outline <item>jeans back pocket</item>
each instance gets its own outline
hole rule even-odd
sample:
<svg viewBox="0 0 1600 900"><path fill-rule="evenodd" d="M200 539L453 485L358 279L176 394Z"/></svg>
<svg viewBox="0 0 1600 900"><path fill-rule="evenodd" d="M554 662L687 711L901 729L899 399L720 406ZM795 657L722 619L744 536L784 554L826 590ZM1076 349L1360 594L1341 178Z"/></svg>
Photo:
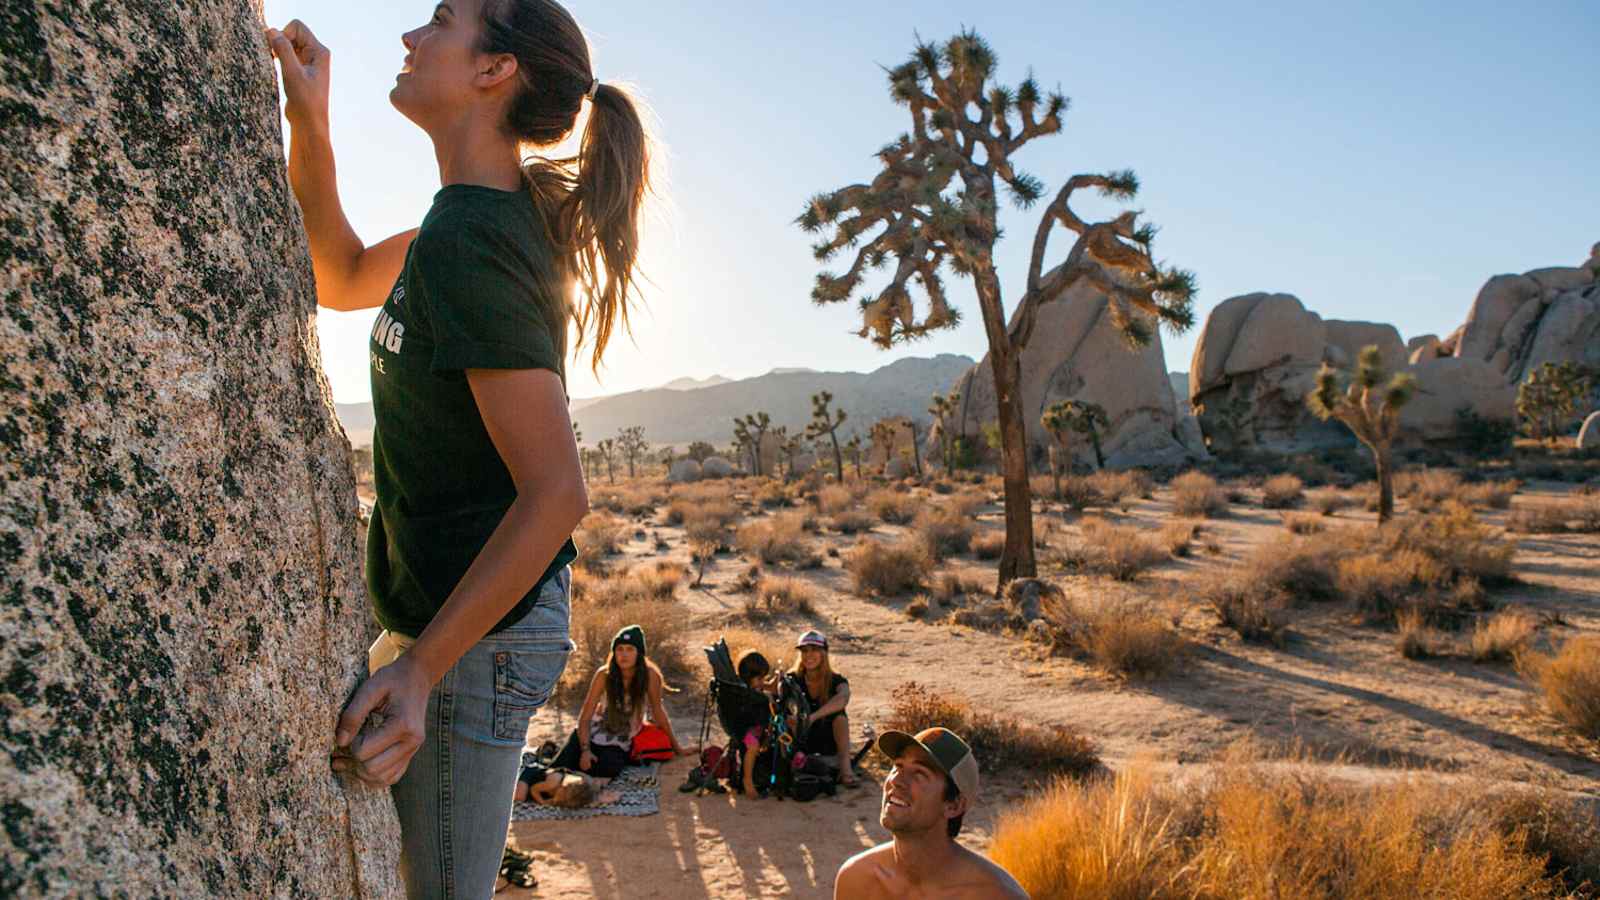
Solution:
<svg viewBox="0 0 1600 900"><path fill-rule="evenodd" d="M525 740L529 721L536 711L545 704L565 668L571 649L570 640L563 639L530 642L524 647L501 646L494 651L495 686L494 701L494 729L496 740L521 742Z"/></svg>

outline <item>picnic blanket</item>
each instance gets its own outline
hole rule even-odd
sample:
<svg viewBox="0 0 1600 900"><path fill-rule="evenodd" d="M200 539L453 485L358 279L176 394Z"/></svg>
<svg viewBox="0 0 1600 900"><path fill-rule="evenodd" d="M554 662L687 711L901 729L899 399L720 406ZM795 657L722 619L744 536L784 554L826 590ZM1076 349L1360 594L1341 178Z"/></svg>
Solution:
<svg viewBox="0 0 1600 900"><path fill-rule="evenodd" d="M659 810L659 775L660 763L651 762L626 768L615 778L601 788L595 802L579 809L566 809L527 802L514 804L512 816L513 821L580 819L604 815L635 817L657 814ZM525 766L537 760L534 751L524 750L523 761Z"/></svg>

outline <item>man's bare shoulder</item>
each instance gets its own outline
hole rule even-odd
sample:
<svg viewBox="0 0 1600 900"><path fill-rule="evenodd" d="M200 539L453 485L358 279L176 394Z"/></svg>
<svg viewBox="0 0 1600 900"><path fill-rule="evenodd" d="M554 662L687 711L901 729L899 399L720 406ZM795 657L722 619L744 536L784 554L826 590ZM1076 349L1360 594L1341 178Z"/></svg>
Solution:
<svg viewBox="0 0 1600 900"><path fill-rule="evenodd" d="M884 843L856 854L845 861L836 876L834 891L835 898L862 898L879 896L881 892L877 880L874 876L876 864L887 858L892 859L893 843Z"/></svg>
<svg viewBox="0 0 1600 900"><path fill-rule="evenodd" d="M965 885L970 885L972 892L965 895L975 897L998 897L1027 899L1029 895L1009 872L981 854L962 846L962 858L965 877L960 880Z"/></svg>

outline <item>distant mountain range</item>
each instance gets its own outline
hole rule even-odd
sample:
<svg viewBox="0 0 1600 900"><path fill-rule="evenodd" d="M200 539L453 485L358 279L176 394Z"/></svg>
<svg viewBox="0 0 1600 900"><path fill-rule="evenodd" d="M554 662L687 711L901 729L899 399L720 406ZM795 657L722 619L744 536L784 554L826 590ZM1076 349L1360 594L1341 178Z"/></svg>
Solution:
<svg viewBox="0 0 1600 900"><path fill-rule="evenodd" d="M946 391L975 361L963 355L941 354L932 358L904 358L870 372L822 372L805 368L781 368L757 377L734 380L715 375L704 379L678 378L657 388L594 398L573 398L570 409L588 443L614 435L624 427L644 426L646 439L655 445L684 445L701 439L721 446L731 442L734 417L763 410L771 415L774 425L786 425L795 433L811 420L811 395L824 390L833 393L833 408L846 410L849 418L840 434L864 433L880 418L909 415L925 421L931 394ZM337 412L353 443L369 443L373 424L371 404L336 404Z"/></svg>

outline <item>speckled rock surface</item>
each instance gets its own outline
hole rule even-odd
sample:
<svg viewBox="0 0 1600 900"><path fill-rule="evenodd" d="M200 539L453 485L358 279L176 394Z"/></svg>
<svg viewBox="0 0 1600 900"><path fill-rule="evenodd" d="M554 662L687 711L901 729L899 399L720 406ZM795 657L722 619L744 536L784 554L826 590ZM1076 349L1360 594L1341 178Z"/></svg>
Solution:
<svg viewBox="0 0 1600 900"><path fill-rule="evenodd" d="M398 830L387 793L343 785L329 775L327 758L336 711L362 671L370 617L360 579L353 475L318 362L312 278L299 214L286 184L273 78L255 5L244 0L68 2L9 0L0 9L0 355L4 397L0 425L0 896L245 896L387 897L397 895Z"/></svg>

